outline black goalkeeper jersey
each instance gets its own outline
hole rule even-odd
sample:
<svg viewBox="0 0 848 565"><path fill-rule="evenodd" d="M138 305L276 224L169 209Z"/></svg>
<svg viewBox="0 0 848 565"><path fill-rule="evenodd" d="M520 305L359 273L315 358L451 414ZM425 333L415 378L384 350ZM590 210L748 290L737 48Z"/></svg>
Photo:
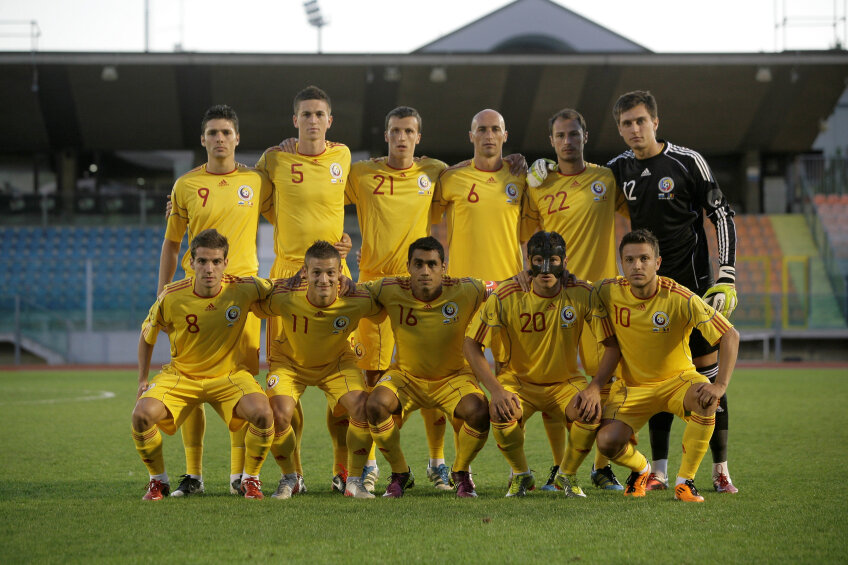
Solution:
<svg viewBox="0 0 848 565"><path fill-rule="evenodd" d="M716 227L719 264L735 267L736 234L732 211L704 158L696 151L659 140L664 146L659 155L643 160L637 159L630 149L607 163L627 199L632 229L646 228L653 232L659 241L662 262L658 274L671 278L702 296L714 283L710 265L708 245L703 225L703 211Z"/></svg>

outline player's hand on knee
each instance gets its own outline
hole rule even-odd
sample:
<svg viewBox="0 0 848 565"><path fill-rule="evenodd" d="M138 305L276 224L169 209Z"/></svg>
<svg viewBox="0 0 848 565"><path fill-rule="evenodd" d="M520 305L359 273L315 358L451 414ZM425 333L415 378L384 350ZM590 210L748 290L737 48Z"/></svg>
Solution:
<svg viewBox="0 0 848 565"><path fill-rule="evenodd" d="M719 401L725 392L724 388L714 383L705 383L696 391L696 398L699 405L705 410L718 405Z"/></svg>
<svg viewBox="0 0 848 565"><path fill-rule="evenodd" d="M529 186L535 188L541 185L545 180L549 172L556 171L558 166L556 162L549 159L537 159L529 168L527 171L526 181Z"/></svg>
<svg viewBox="0 0 848 565"><path fill-rule="evenodd" d="M729 317L737 306L737 295L735 287L735 267L723 266L719 270L719 275L715 285L708 289L703 298L705 302L711 306L725 317Z"/></svg>
<svg viewBox="0 0 848 565"><path fill-rule="evenodd" d="M509 166L510 173L515 176L520 176L525 174L528 170L526 159L521 153L506 155L503 159Z"/></svg>
<svg viewBox="0 0 848 565"><path fill-rule="evenodd" d="M490 414L494 420L504 422L510 421L516 418L520 411L520 401L516 394L504 390L492 393L492 398L490 402Z"/></svg>
<svg viewBox="0 0 848 565"><path fill-rule="evenodd" d="M594 423L600 419L602 408L599 391L592 386L577 393L574 400L579 419L586 423Z"/></svg>
<svg viewBox="0 0 848 565"><path fill-rule="evenodd" d="M140 382L137 391L137 400L148 390L150 386L149 382L145 380L146 381Z"/></svg>

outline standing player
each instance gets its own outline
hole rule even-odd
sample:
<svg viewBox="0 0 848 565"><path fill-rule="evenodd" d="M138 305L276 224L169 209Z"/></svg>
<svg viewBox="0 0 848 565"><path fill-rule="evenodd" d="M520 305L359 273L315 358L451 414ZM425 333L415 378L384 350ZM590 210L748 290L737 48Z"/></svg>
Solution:
<svg viewBox="0 0 848 565"><path fill-rule="evenodd" d="M337 249L328 242L319 240L307 249L305 255L306 282L292 289L285 281L276 281L273 294L255 310L263 317L277 317L282 334L272 342L268 354L270 366L266 389L274 415L275 433L272 450L283 473L273 498L289 499L298 487L299 479L295 463L292 459L297 443L296 432L290 424L297 403L307 386L318 386L323 390L331 407L338 416L343 409L349 416L350 424L347 429L348 459L345 463L350 472L346 480L344 495L359 498L375 498L365 489L361 475L371 442L371 437L365 411L366 394L364 380L349 343L350 334L362 317L376 315L381 309L364 290L356 290L343 297L338 296L339 277L341 273L341 257Z"/></svg>
<svg viewBox="0 0 848 565"><path fill-rule="evenodd" d="M615 104L613 114L620 134L630 149L608 163L626 197L633 229L650 229L658 238L663 261L659 274L670 278L693 291L727 318L736 306L735 275L735 254L736 234L732 211L706 162L699 153L656 138L658 115L656 99L647 91L634 91L622 95ZM737 489L731 482L727 461L728 414L727 399L723 397L716 415L716 431L710 442L713 455L713 484L717 492L736 493ZM648 490L667 488L667 466L670 430L673 416L665 412L652 418L649 425L653 459L653 474L648 483ZM696 329L692 334L690 346L695 366L699 373L714 381L719 370L716 346L711 346ZM720 266L717 280L713 280L703 219L704 211L715 226Z"/></svg>
<svg viewBox="0 0 848 565"><path fill-rule="evenodd" d="M522 231L527 237L538 229L560 233L569 247L568 268L579 278L588 282L595 282L616 276L615 243L615 211L627 212L622 193L617 190L614 178L610 169L585 162L583 155L584 147L589 138L585 120L578 111L566 108L553 115L549 120L549 137L557 157L556 163L544 159L536 160L528 174L527 202L524 209ZM565 430L560 424L543 414L545 426L554 455L554 465L542 490L554 490L558 463L562 459L565 442ZM581 333L580 354L584 369L590 375L595 375L604 350L590 330ZM623 490L606 458L597 451L591 477L594 484L600 488L615 490ZM603 389L603 398L608 397L609 386Z"/></svg>
<svg viewBox="0 0 848 565"><path fill-rule="evenodd" d="M273 418L267 398L244 361L241 344L248 311L257 301L265 299L272 290L270 282L252 277L240 278L226 275L228 248L227 239L212 228L201 232L192 239L190 246L192 277L167 285L151 309L143 325L139 346L139 399L132 413L133 438L138 452L151 475L144 500L159 500L169 494L170 486L164 463L160 430L172 435L183 422L188 413L204 402L211 403L233 431L245 426L245 421L249 422L245 445L246 455L240 491L247 498L263 499L258 476L273 437ZM148 381L151 356L160 329L168 333L173 358L152 381Z"/></svg>
<svg viewBox="0 0 848 565"><path fill-rule="evenodd" d="M644 496L651 466L628 440L655 414L666 410L687 421L683 436L683 454L675 485L675 499L689 502L704 502L694 483L695 474L707 449L715 424L716 409L728 386L737 357L739 334L722 315L686 288L670 279L656 275L662 263L658 241L649 230L640 229L626 234L620 244L621 263L625 276L603 281L597 290L600 298L611 315L621 356L622 380L616 381L603 411L604 416L597 440L599 449L614 461L631 469L624 495L637 497ZM690 350L690 334L697 329L709 344L721 343L718 375L712 383L695 369ZM596 406L599 402L599 388L593 383L584 395Z"/></svg>
<svg viewBox="0 0 848 565"><path fill-rule="evenodd" d="M544 411L557 421L571 423L568 443L555 480L567 497L585 497L577 481L576 472L593 445L600 415L600 411L583 416L579 415L575 395L586 387L586 380L577 367L578 343L586 325L594 326L594 332L606 345L613 341L612 332L605 310L593 294L591 285L579 280L565 285L560 281L566 261L564 240L558 233L536 232L527 243L533 274L531 292L523 292L518 284L512 282L501 286L486 302L478 318L467 329L464 351L475 374L491 394L490 411L494 436L500 449L514 473L506 497L523 496L534 488L535 480L524 453L524 426L534 412ZM481 349L495 340L502 342L505 354L505 368L495 378ZM618 359L617 350L607 349L595 379L607 380Z"/></svg>
<svg viewBox="0 0 848 565"><path fill-rule="evenodd" d="M380 379L366 402L372 437L392 467L391 479L384 496L398 498L410 486L411 474L400 444L400 431L393 416L403 416L418 408L441 409L458 430L455 459L451 469L451 480L455 484L457 497L476 497L475 487L470 475L470 463L487 441L489 425L488 403L461 352L466 325L487 296L487 287L481 280L468 278L458 279L445 277L444 248L434 237L426 237L417 240L409 246L407 267L410 277L388 277L366 284L376 300L384 306L396 337L398 350L395 361Z"/></svg>
<svg viewBox="0 0 848 565"><path fill-rule="evenodd" d="M332 124L331 103L327 94L318 87L308 86L295 96L293 104L293 124L298 130L296 153L288 153L274 147L265 152L257 164L257 168L267 173L273 185L273 204L275 216L275 260L271 272L271 278L290 278L303 267L305 250L316 240L332 241L342 256L342 273L350 276L344 259L350 248L350 237L343 233L344 221L345 186L350 164L350 151L344 144L326 142L326 133ZM346 451L344 440L347 430L347 418L334 418L328 413L328 427L334 447L334 488L344 489ZM269 351L273 341L281 339L282 331L279 319L270 319L266 333ZM297 437L301 437L303 421L299 403L293 423ZM303 475L298 448L294 456L298 474Z"/></svg>
<svg viewBox="0 0 848 565"><path fill-rule="evenodd" d="M452 277L472 276L491 281L505 280L523 269L523 260L519 237L519 228L526 181L523 174L519 176L512 173L502 157L502 149L508 135L503 117L495 110L485 109L473 117L469 138L474 147L474 156L470 163L453 166L443 172L437 184L434 198L433 219L436 224L447 211L448 257L447 274ZM485 245L479 245L480 237L485 237Z"/></svg>
<svg viewBox="0 0 848 565"><path fill-rule="evenodd" d="M176 270L180 244L186 232L190 241L203 230L214 228L227 238L230 246L227 273L239 277L256 276L258 271L256 236L260 212L270 220L271 187L266 176L257 170L235 163L235 151L240 141L238 116L228 105L217 105L206 110L201 123L201 144L207 151L207 163L178 178L172 191L170 212L161 252L157 296L172 279ZM199 405L197 409L189 411L181 428L186 457L186 474L171 496L181 496L204 492L202 473L202 458L205 417L203 406ZM242 360L253 376L258 375L261 321L248 312L241 343ZM246 427L231 433L231 491L237 492L244 465L244 436ZM188 278L194 275L191 265L191 254L187 252L181 262Z"/></svg>
<svg viewBox="0 0 848 565"><path fill-rule="evenodd" d="M390 111L386 116L384 137L388 145L388 157L357 162L351 167L346 190L347 199L356 206L362 241L359 281L364 282L386 277L403 276L406 272L406 251L411 243L430 233L429 216L433 194L433 184L447 165L441 161L429 158L415 159L415 150L421 139L422 118L415 108L401 106ZM366 382L371 388L390 364L394 347L391 324L388 319L372 321L366 317L360 323L355 335L354 348L359 358L358 365L366 371ZM421 411L425 422L430 455L427 470L428 477L438 490L451 490L449 472L444 460L444 418L438 409L425 409ZM364 484L371 492L379 475L373 450L364 471Z"/></svg>

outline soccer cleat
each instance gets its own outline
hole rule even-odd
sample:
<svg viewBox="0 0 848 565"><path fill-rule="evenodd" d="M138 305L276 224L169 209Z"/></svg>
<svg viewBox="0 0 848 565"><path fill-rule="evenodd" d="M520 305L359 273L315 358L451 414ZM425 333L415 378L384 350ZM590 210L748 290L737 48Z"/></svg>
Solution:
<svg viewBox="0 0 848 565"><path fill-rule="evenodd" d="M472 498L477 497L474 481L471 478L471 473L464 471L458 471L456 472L451 472L450 478L456 489L456 496L462 498Z"/></svg>
<svg viewBox="0 0 848 565"><path fill-rule="evenodd" d="M345 468L341 473L335 475L332 479L331 484L331 488L333 492L345 493L346 483L348 477L348 473Z"/></svg>
<svg viewBox="0 0 848 565"><path fill-rule="evenodd" d="M172 497L181 497L193 494L201 494L205 492L205 489L203 481L198 479L193 478L188 475L182 475L179 486L169 495Z"/></svg>
<svg viewBox="0 0 848 565"><path fill-rule="evenodd" d="M591 478L592 482L597 488L605 490L612 490L617 491L624 490L624 488L616 477L610 465L604 467L596 470L593 465L591 473Z"/></svg>
<svg viewBox="0 0 848 565"><path fill-rule="evenodd" d="M297 483L295 487L292 492L293 495L301 494L305 494L307 491L307 487L306 487L303 475L299 473L295 473L297 474Z"/></svg>
<svg viewBox="0 0 848 565"><path fill-rule="evenodd" d="M264 496L261 490L261 483L258 478L250 477L241 479L240 490L245 499L255 499L260 500L264 498Z"/></svg>
<svg viewBox="0 0 848 565"><path fill-rule="evenodd" d="M390 481L383 496L389 498L398 498L402 497L406 488L410 481L411 476L411 472L401 473L395 473L393 472L390 477Z"/></svg>
<svg viewBox="0 0 848 565"><path fill-rule="evenodd" d="M426 470L427 474L427 477L433 485L436 490L445 491L453 490L450 481L450 471L446 464L443 463L434 468L428 465Z"/></svg>
<svg viewBox="0 0 848 565"><path fill-rule="evenodd" d="M376 496L368 492L365 488L361 476L355 477L348 477L345 485L344 496L348 497L364 499L372 499Z"/></svg>
<svg viewBox="0 0 848 565"><path fill-rule="evenodd" d="M668 480L666 476L662 474L658 473L651 473L648 478L646 483L645 490L666 490L668 487Z"/></svg>
<svg viewBox="0 0 848 565"><path fill-rule="evenodd" d="M556 478L559 471L559 465L553 465L550 469L549 476L546 482L546 484L539 488L544 491L551 491L562 490L556 483Z"/></svg>
<svg viewBox="0 0 848 565"><path fill-rule="evenodd" d="M233 480L230 485L230 494L239 495L241 495L240 489L241 483L241 478L236 478L238 479Z"/></svg>
<svg viewBox="0 0 848 565"><path fill-rule="evenodd" d="M558 473L555 480L556 487L562 490L566 497L586 497L586 495L578 484L576 475L567 475L563 473Z"/></svg>
<svg viewBox="0 0 848 565"><path fill-rule="evenodd" d="M160 500L169 495L170 491L170 486L169 484L156 479L151 479L146 488L146 492L142 499L155 501Z"/></svg>
<svg viewBox="0 0 848 565"><path fill-rule="evenodd" d="M717 476L713 478L713 483L715 490L719 493L736 494L738 491L737 487L734 486L727 475L722 473Z"/></svg>
<svg viewBox="0 0 848 565"><path fill-rule="evenodd" d="M679 484L675 487L675 499L684 502L704 502L704 498L699 493L695 485L693 480L689 479L683 483Z"/></svg>
<svg viewBox="0 0 848 565"><path fill-rule="evenodd" d="M532 471L526 473L514 475L508 490L506 497L524 497L527 493L535 488L535 479Z"/></svg>
<svg viewBox="0 0 848 565"><path fill-rule="evenodd" d="M277 489L271 496L276 499L290 499L292 496L298 488L299 484L298 475L294 472L289 474L284 474L280 480Z"/></svg>
<svg viewBox="0 0 848 565"><path fill-rule="evenodd" d="M646 484L648 480L650 468L647 469L649 470L644 473L640 473L633 471L627 479L624 491L624 496L642 497L646 496Z"/></svg>
<svg viewBox="0 0 848 565"><path fill-rule="evenodd" d="M374 466L364 466L362 474L363 484L368 492L373 493L375 489L376 484L379 478L379 471L378 467Z"/></svg>

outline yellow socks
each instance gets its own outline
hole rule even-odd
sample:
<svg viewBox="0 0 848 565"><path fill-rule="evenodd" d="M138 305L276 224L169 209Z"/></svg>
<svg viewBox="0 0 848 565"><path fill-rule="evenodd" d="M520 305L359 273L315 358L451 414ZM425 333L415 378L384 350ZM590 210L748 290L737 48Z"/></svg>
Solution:
<svg viewBox="0 0 848 565"><path fill-rule="evenodd" d="M594 443L599 424L586 424L576 421L571 426L567 445L564 456L560 464L560 472L569 475L574 475L591 450Z"/></svg>
<svg viewBox="0 0 848 565"><path fill-rule="evenodd" d="M184 421L180 428L183 443L185 451L186 465L186 474L200 476L202 476L202 465L203 445L206 423L204 404L199 404L191 411ZM241 474L241 467L237 472Z"/></svg>
<svg viewBox="0 0 848 565"><path fill-rule="evenodd" d="M374 444L379 448L385 458L391 466L392 472L397 473L402 473L407 472L409 468L400 444L400 432L391 414L387 419L369 428L372 436Z"/></svg>
<svg viewBox="0 0 848 565"><path fill-rule="evenodd" d="M692 412L684 430L682 441L683 447L683 453L678 477L686 479L693 479L701 462L709 447L709 442L712 436L715 425L715 416L702 416Z"/></svg>
<svg viewBox="0 0 848 565"><path fill-rule="evenodd" d="M628 442L623 450L617 455L611 459L617 464L628 468L634 472L642 472L648 464L647 459L634 447L632 443Z"/></svg>
<svg viewBox="0 0 848 565"><path fill-rule="evenodd" d="M230 432L231 453L230 470L231 475L236 475L241 473L245 467L245 437L248 430L249 424L246 424L240 429L234 432Z"/></svg>
<svg viewBox="0 0 848 565"><path fill-rule="evenodd" d="M244 450L245 456L243 466L245 475L258 476L270 448L275 435L273 425L266 429L262 429L256 428L253 424L242 427L247 430L244 439Z"/></svg>
<svg viewBox="0 0 848 565"><path fill-rule="evenodd" d="M566 446L566 429L564 423L552 418L543 412L542 416L544 427L551 449L553 460L556 463L560 463L565 455Z"/></svg>
<svg viewBox="0 0 848 565"><path fill-rule="evenodd" d="M356 477L361 475L363 468L368 456L372 439L368 423L364 421L359 421L349 417L349 426L347 426L347 434L346 441L348 456L348 476Z"/></svg>
<svg viewBox="0 0 848 565"><path fill-rule="evenodd" d="M148 430L140 432L133 430L132 433L134 443L139 454L148 471L151 476L164 474L165 470L164 460L162 450L162 437L157 426L155 425Z"/></svg>
<svg viewBox="0 0 848 565"><path fill-rule="evenodd" d="M295 460L292 456L296 449L297 442L297 438L292 426L288 426L284 431L275 431L271 447L271 451L275 459L283 474L290 474L296 472Z"/></svg>
<svg viewBox="0 0 848 565"><path fill-rule="evenodd" d="M444 459L444 454L446 418L445 414L441 410L434 408L420 410L424 424L430 459Z"/></svg>
<svg viewBox="0 0 848 565"><path fill-rule="evenodd" d="M326 423L330 436L333 449L333 457L334 461L333 472L334 475L343 473L347 464L348 454L348 447L346 441L349 425L349 419L346 413L341 416L334 416L332 411L328 405L326 413Z"/></svg>
<svg viewBox="0 0 848 565"><path fill-rule="evenodd" d="M456 444L456 457L452 469L454 471L468 471L471 462L486 443L488 436L488 430L483 432L471 428L467 423L463 423L462 427L458 433Z"/></svg>
<svg viewBox="0 0 848 565"><path fill-rule="evenodd" d="M524 443L524 429L519 424L517 420L503 423L492 423L492 432L499 448L515 474L522 473L530 469L527 461L523 447Z"/></svg>

